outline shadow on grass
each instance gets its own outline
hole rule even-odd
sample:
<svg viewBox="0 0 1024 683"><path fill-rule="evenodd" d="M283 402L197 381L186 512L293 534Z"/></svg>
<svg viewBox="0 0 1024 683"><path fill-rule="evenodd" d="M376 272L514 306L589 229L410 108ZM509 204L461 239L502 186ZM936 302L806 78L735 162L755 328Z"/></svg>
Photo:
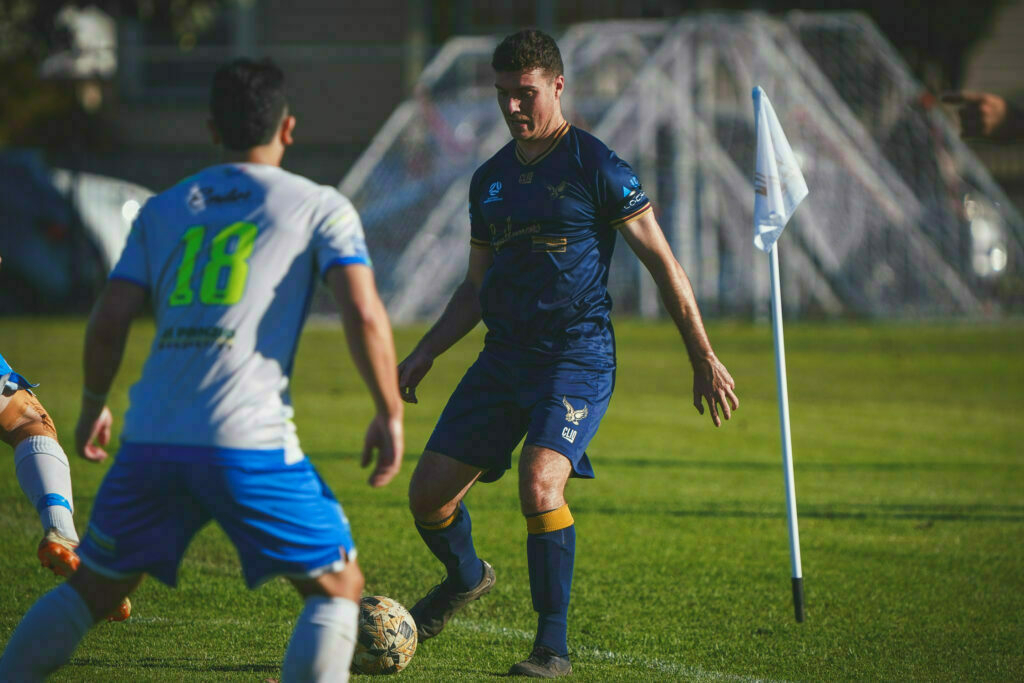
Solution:
<svg viewBox="0 0 1024 683"><path fill-rule="evenodd" d="M794 467L799 470L816 471L952 471L972 469L989 469L993 467L1005 467L1007 463L994 463L981 461L919 462L890 462L836 461L822 462L795 460ZM781 466L780 457L769 461L737 461L724 458L710 461L702 460L671 459L617 458L599 457L596 461L596 466L615 467L672 469L721 470L778 470Z"/></svg>
<svg viewBox="0 0 1024 683"><path fill-rule="evenodd" d="M808 471L940 471L983 470L997 467L1024 468L1012 463L965 460L940 462L918 461L909 462L821 461L797 460L795 464L796 469ZM689 460L682 457L669 457L664 459L642 458L618 458L599 454L595 459L596 467L620 467L642 469L668 469L777 471L781 466L780 457L761 461L720 459L712 460ZM353 452L312 452L306 454L314 463L319 462L359 461L361 454ZM418 461L420 453L407 452L404 457L405 464ZM513 457L514 462L518 457L518 450Z"/></svg>
<svg viewBox="0 0 1024 683"><path fill-rule="evenodd" d="M130 666L146 669L161 669L199 672L208 671L231 672L280 673L281 661L270 663L253 663L234 665L211 665L205 660L194 660L187 658L138 657L132 659ZM67 666L82 667L125 668L125 661L119 659L115 660L89 657L76 657L69 662Z"/></svg>
<svg viewBox="0 0 1024 683"><path fill-rule="evenodd" d="M901 519L923 522L945 521L1015 523L1024 522L1024 506L1006 505L973 505L963 506L876 504L846 504L833 506L798 505L798 516L802 519L848 520ZM776 511L744 506L740 504L715 505L686 509L643 506L591 507L583 503L576 503L572 512L588 514L687 517L698 518L733 518L786 519L786 513L782 506Z"/></svg>

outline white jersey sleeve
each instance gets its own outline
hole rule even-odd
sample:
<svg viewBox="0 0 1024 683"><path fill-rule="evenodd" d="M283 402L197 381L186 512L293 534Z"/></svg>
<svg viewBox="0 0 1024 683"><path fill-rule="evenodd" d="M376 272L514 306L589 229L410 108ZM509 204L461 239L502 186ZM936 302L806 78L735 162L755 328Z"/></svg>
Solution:
<svg viewBox="0 0 1024 683"><path fill-rule="evenodd" d="M331 188L324 188L322 201L328 209L324 218L314 231L313 244L321 278L325 277L328 269L334 265L371 264L366 247L362 224L356 209L347 198Z"/></svg>
<svg viewBox="0 0 1024 683"><path fill-rule="evenodd" d="M136 283L148 290L150 286L150 279L145 255L144 236L144 230L141 218L142 213L141 209L133 223L119 260L110 273L110 279L122 279Z"/></svg>

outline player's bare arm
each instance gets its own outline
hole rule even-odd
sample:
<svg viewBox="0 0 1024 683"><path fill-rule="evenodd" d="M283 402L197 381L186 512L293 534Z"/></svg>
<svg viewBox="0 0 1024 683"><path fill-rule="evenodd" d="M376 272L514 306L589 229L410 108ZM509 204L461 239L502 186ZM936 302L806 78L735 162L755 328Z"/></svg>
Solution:
<svg viewBox="0 0 1024 683"><path fill-rule="evenodd" d="M456 289L439 319L420 341L411 353L403 360L398 369L401 394L403 400L410 403L418 403L414 390L432 366L433 360L471 331L481 319L479 293L485 274L493 262L493 253L490 248L473 246L470 250L468 271L465 279Z"/></svg>
<svg viewBox="0 0 1024 683"><path fill-rule="evenodd" d="M103 447L109 443L112 421L112 416L106 405L106 397L121 364L125 345L133 319L142 311L146 298L146 290L135 283L113 278L101 293L88 322L84 353L84 384L80 415L75 431L76 450L80 456L95 462L103 461L108 455Z"/></svg>
<svg viewBox="0 0 1024 683"><path fill-rule="evenodd" d="M684 340L694 373L693 386L693 403L699 414L704 414L703 400L707 402L711 418L716 427L721 425L720 409L725 419L730 419L732 410L738 409L739 402L735 390L735 383L725 366L716 357L706 332L693 291L685 271L675 258L653 213L649 212L622 226L620 230L627 243L654 278L664 304Z"/></svg>
<svg viewBox="0 0 1024 683"><path fill-rule="evenodd" d="M388 484L400 470L404 449L404 437L402 421L404 409L397 390L396 359L391 328L384 306L379 297L371 269L363 264L333 267L327 272L327 282L341 310L341 315L350 354L373 398L377 412L367 429L361 463L364 468L373 460L373 451L377 451L377 462L369 480L371 486L378 487Z"/></svg>

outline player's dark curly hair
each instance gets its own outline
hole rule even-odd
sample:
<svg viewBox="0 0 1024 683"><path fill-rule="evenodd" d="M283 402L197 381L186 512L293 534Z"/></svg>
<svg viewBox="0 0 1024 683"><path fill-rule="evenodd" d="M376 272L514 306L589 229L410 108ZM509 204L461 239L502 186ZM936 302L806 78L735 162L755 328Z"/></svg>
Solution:
<svg viewBox="0 0 1024 683"><path fill-rule="evenodd" d="M544 70L553 77L563 74L563 64L559 49L553 38L538 29L527 29L508 36L496 47L492 57L492 67L497 72L512 72L532 70L539 68Z"/></svg>
<svg viewBox="0 0 1024 683"><path fill-rule="evenodd" d="M282 71L268 59L258 61L242 58L227 63L219 67L213 79L210 97L210 109L214 124L221 137L222 142L227 149L241 151L269 143L277 131L287 108L287 103L284 92L284 76Z"/></svg>

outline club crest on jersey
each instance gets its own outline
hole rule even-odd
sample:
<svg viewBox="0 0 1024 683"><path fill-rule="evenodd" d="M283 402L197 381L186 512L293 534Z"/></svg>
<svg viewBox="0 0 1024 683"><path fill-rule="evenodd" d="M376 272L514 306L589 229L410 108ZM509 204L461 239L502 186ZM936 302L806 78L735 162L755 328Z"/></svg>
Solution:
<svg viewBox="0 0 1024 683"><path fill-rule="evenodd" d="M568 422L578 426L580 420L585 419L588 415L588 408L585 404L582 409L576 409L570 404L565 396L562 397L562 402L567 411L565 418Z"/></svg>
<svg viewBox="0 0 1024 683"><path fill-rule="evenodd" d="M528 172L525 172L520 175L518 180L519 184L531 184L533 177L533 172L532 171Z"/></svg>
<svg viewBox="0 0 1024 683"><path fill-rule="evenodd" d="M548 184L544 184L549 192L551 199L561 199L565 197L565 193L567 186L567 181L564 180L556 186Z"/></svg>
<svg viewBox="0 0 1024 683"><path fill-rule="evenodd" d="M503 201L501 196L502 184L500 181L496 181L490 184L488 191L488 195L481 203L486 204L494 202Z"/></svg>
<svg viewBox="0 0 1024 683"><path fill-rule="evenodd" d="M206 209L206 203L204 195L198 184L193 184L190 188L187 196L186 201L189 210L194 214L198 214Z"/></svg>

